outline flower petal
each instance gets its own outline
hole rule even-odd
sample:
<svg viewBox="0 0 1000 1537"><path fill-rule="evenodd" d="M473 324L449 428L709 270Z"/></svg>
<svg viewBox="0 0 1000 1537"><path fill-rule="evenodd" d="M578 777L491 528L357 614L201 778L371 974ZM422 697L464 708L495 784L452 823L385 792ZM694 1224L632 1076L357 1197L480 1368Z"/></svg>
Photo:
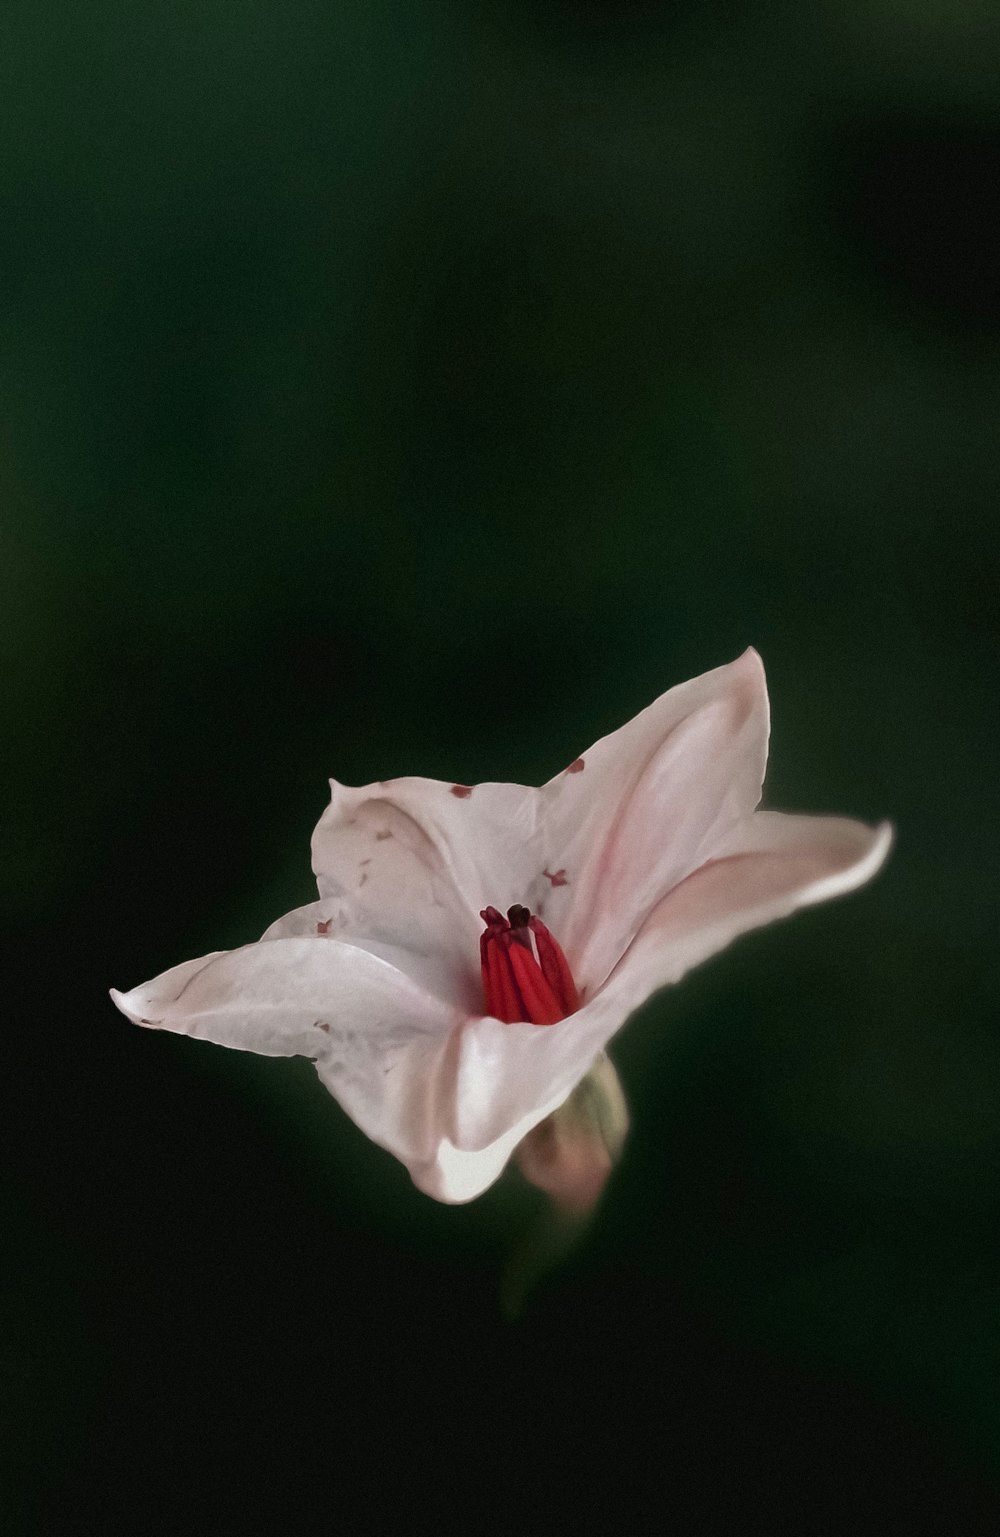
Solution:
<svg viewBox="0 0 1000 1537"><path fill-rule="evenodd" d="M485 1148L470 1151L458 1148L447 1136L440 1141L433 1160L410 1168L411 1176L418 1187L434 1199L450 1204L464 1203L476 1198L498 1179L522 1138L536 1123L536 1118L531 1114Z"/></svg>
<svg viewBox="0 0 1000 1537"><path fill-rule="evenodd" d="M413 985L406 975L366 951L333 940L277 937L233 951L216 953L175 967L126 994L111 990L116 1005L136 1024L186 1034L225 1046L273 1056L305 1055L313 1059L320 1079L366 1136L400 1159L419 1188L440 1202L457 1203L474 1199L497 1180L520 1139L548 1110L535 1106L503 1128L487 1147L460 1150L447 1134L455 1122L455 1053L464 1019ZM298 922L306 909L278 923Z"/></svg>
<svg viewBox="0 0 1000 1537"><path fill-rule="evenodd" d="M403 778L358 788L343 787L332 780L332 800L312 835L313 864L322 897L335 901L336 933L367 946L369 939L417 953L437 954L456 980L452 989L476 1009L482 1005L479 966L479 911L488 904L505 907L522 900L526 881L542 867L538 789L490 783L470 787L421 778Z"/></svg>
<svg viewBox="0 0 1000 1537"><path fill-rule="evenodd" d="M891 847L893 832L888 822L874 827L851 819L759 812L729 830L710 860L670 892L655 908L605 990L641 988L643 998L656 988L679 980L688 970L719 951L741 934L786 916L796 910L850 892L870 880L881 867Z"/></svg>
<svg viewBox="0 0 1000 1537"><path fill-rule="evenodd" d="M630 1016L660 987L677 981L691 968L723 948L740 934L784 916L798 908L850 891L872 877L885 859L893 836L887 823L875 828L847 819L757 813L732 827L708 861L668 893L655 908L604 987L577 1013L546 1029L483 1018L473 1021L461 1034L456 1073L456 1145L469 1150L489 1146L510 1126L527 1118L532 1126L559 1105L590 1068L597 1054Z"/></svg>
<svg viewBox="0 0 1000 1537"><path fill-rule="evenodd" d="M364 950L397 968L424 990L464 1013L478 1013L482 1006L482 989L478 971L456 964L446 951L435 946L415 948L411 933L394 943L348 927L348 919L343 905L335 898L325 898L296 909L273 922L261 937L261 942L293 937L340 941Z"/></svg>
<svg viewBox="0 0 1000 1537"><path fill-rule="evenodd" d="M765 678L759 655L751 649L736 661L668 691L619 730L601 740L545 788L545 867L551 886L540 911L564 948L578 985L593 996L662 896L702 863L724 828L749 814L759 801L767 755L769 720Z"/></svg>
<svg viewBox="0 0 1000 1537"><path fill-rule="evenodd" d="M415 984L403 972L365 950L333 940L286 937L215 954L175 968L125 995L111 993L120 1010L136 1022L271 1056L305 1055L315 1060L320 1077L362 1131L412 1168L434 1163L449 1114L453 1083L449 1054L462 1015Z"/></svg>

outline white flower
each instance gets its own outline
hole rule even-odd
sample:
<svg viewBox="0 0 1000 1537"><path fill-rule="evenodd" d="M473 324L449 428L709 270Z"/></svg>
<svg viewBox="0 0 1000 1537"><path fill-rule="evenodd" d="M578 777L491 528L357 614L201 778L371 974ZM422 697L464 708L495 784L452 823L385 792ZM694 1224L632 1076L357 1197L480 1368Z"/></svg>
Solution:
<svg viewBox="0 0 1000 1537"><path fill-rule="evenodd" d="M497 783L466 786L408 777L353 789L336 784L311 843L321 899L276 921L257 943L184 963L114 1001L135 1022L273 1056L308 1055L328 1089L367 1135L402 1161L421 1190L444 1202L469 1201L493 1183L525 1135L568 1099L614 1034L650 995L751 929L861 885L877 872L890 846L892 830L843 819L757 811L767 754L768 704L762 664L752 649L735 662L674 688L539 788Z"/></svg>

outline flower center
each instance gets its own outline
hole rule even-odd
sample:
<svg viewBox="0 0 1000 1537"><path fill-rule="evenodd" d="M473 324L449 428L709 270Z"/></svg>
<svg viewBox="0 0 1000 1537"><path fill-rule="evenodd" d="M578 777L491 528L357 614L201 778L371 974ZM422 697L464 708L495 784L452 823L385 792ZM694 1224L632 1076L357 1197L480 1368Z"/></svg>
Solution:
<svg viewBox="0 0 1000 1537"><path fill-rule="evenodd" d="M509 907L506 919L495 907L489 906L480 913L486 927L480 939L481 961L486 1010L488 1014L505 1022L528 1022L538 1025L552 1025L579 1009L580 1000L571 972L562 949L542 922L522 905Z"/></svg>

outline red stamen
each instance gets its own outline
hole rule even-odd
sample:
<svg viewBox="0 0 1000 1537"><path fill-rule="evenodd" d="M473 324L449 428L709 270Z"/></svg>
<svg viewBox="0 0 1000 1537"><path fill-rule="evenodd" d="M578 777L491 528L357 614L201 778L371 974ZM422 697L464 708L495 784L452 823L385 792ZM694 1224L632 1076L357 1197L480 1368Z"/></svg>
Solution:
<svg viewBox="0 0 1000 1537"><path fill-rule="evenodd" d="M480 955L484 994L489 1000L490 992L489 969L489 957L491 945L497 935L502 929L494 927L494 920L489 918L487 914L495 914L496 919L504 922L494 908L482 911L481 916L487 923L487 928L480 937Z"/></svg>
<svg viewBox="0 0 1000 1537"><path fill-rule="evenodd" d="M573 977L563 951L541 920L533 916L529 922L529 927L534 935L541 969L546 981L562 1007L564 1017L580 1008L580 1000Z"/></svg>
<svg viewBox="0 0 1000 1537"><path fill-rule="evenodd" d="M492 1001L491 1012L505 1022L512 1023L527 1018L526 1009L518 988L511 962L510 945L505 936L495 938L489 949L489 984L486 997Z"/></svg>
<svg viewBox="0 0 1000 1537"><path fill-rule="evenodd" d="M564 1013L556 997L545 978L537 962L529 951L513 943L508 946L509 957L521 996L526 1007L528 1020L537 1025L547 1025L556 1023L564 1017Z"/></svg>
<svg viewBox="0 0 1000 1537"><path fill-rule="evenodd" d="M543 1026L555 1024L579 1007L579 998L568 964L560 947L544 925L521 905L510 908L507 919L494 907L485 908L480 914L487 928L480 939L481 965L486 1009L494 1017L510 1023L523 1021Z"/></svg>

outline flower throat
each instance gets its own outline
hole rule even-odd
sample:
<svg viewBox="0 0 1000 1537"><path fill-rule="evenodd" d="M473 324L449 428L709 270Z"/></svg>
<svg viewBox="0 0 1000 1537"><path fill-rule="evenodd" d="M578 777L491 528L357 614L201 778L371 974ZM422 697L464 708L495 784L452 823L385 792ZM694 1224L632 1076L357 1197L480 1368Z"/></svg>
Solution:
<svg viewBox="0 0 1000 1537"><path fill-rule="evenodd" d="M544 924L521 904L508 908L506 919L496 907L489 906L479 914L487 927L480 940L481 962L486 1011L492 1016L508 1023L523 1021L542 1026L554 1024L577 1010L580 1004L579 995L563 951Z"/></svg>

